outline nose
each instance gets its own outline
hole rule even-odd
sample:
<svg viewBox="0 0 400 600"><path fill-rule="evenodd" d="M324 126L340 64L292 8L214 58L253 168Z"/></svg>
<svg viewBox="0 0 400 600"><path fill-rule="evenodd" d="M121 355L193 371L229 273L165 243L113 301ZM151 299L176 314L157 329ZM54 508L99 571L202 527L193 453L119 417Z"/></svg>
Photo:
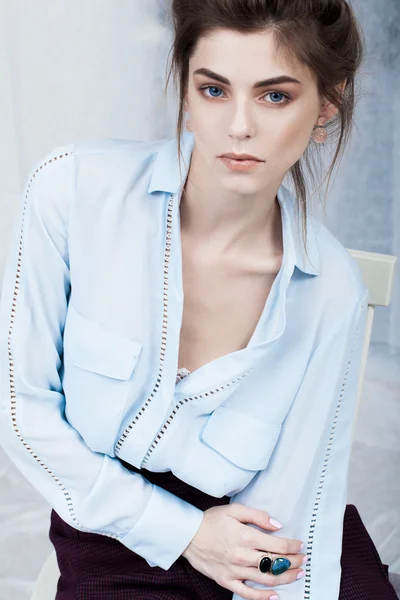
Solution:
<svg viewBox="0 0 400 600"><path fill-rule="evenodd" d="M244 139L247 137L253 137L255 132L255 125L252 117L250 108L244 100L236 102L233 106L233 116L232 116L229 128L229 137L237 139Z"/></svg>

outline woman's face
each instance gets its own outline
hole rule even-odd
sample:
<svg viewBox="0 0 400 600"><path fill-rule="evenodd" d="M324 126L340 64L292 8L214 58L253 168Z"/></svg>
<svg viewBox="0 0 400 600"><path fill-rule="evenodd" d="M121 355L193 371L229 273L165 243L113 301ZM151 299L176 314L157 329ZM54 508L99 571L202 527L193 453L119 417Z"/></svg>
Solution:
<svg viewBox="0 0 400 600"><path fill-rule="evenodd" d="M204 170L218 180L223 188L242 193L254 194L272 185L279 186L285 174L301 156L308 145L313 128L321 111L321 100L318 95L316 82L310 70L302 64L290 65L277 55L272 32L242 34L228 29L218 29L206 37L199 39L194 55L190 58L186 109L189 113L190 128L195 138L195 153L199 156ZM219 156L231 152L238 154L246 153L254 155L263 161L249 171L239 172L229 169ZM279 83L265 83L265 79L278 78L291 78L298 81L283 81Z"/></svg>

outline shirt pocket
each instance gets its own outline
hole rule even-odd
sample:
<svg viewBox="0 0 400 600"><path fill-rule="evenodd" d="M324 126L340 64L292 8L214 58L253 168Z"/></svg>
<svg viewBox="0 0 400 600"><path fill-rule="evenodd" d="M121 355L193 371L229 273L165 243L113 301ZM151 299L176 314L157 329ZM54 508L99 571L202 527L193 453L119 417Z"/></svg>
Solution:
<svg viewBox="0 0 400 600"><path fill-rule="evenodd" d="M198 432L198 439L192 444L183 460L182 464L177 470L176 475L188 483L215 497L230 496L240 491L248 484L258 471L267 468L273 451L278 440L282 426L282 423L267 422L243 411L235 410L220 406L209 415Z"/></svg>
<svg viewBox="0 0 400 600"><path fill-rule="evenodd" d="M84 317L70 303L67 315L64 332L63 367L63 385L66 401L66 418L80 433L89 447L94 451L110 453L125 410L134 374L142 348L140 343L116 332Z"/></svg>

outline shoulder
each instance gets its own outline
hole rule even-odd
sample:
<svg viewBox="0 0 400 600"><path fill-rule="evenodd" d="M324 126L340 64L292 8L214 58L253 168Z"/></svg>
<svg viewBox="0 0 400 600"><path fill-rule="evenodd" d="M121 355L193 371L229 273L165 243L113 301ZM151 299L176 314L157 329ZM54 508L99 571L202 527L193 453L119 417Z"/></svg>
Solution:
<svg viewBox="0 0 400 600"><path fill-rule="evenodd" d="M98 139L81 140L73 142L74 151L77 156L85 156L90 155L95 156L122 157L140 156L145 158L157 153L160 147L165 143L165 139L152 140L148 141L144 140L119 138L100 138Z"/></svg>
<svg viewBox="0 0 400 600"><path fill-rule="evenodd" d="M161 139L150 141L116 138L100 138L74 141L51 148L38 159L31 168L28 179L28 183L40 172L45 174L39 176L43 181L48 180L60 173L70 170L74 177L79 177L85 175L91 175L98 180L117 175L121 175L125 170L131 174L135 172L141 172L150 166L167 139Z"/></svg>
<svg viewBox="0 0 400 600"><path fill-rule="evenodd" d="M75 169L74 156L74 143L67 143L63 145L53 147L41 155L31 166L25 179L19 206L19 219L17 225L24 220L24 213L28 217L36 215L34 220L44 222L47 226L52 221L65 225L68 219L68 215L74 194Z"/></svg>
<svg viewBox="0 0 400 600"><path fill-rule="evenodd" d="M367 306L369 294L368 290L363 280L360 268L356 260L349 251L329 229L323 222L314 218L313 223L317 243L319 258L319 273L315 280L314 297L320 308L319 313L321 329L325 333L334 329L341 323L348 322Z"/></svg>
<svg viewBox="0 0 400 600"><path fill-rule="evenodd" d="M150 183L156 159L160 151L169 139L160 139L149 141L113 138L106 138L97 140L87 140L75 142L74 147L77 184L77 195L79 195L79 190L90 191L93 198L103 198L105 190L112 190L121 199L133 189L139 197L146 194Z"/></svg>
<svg viewBox="0 0 400 600"><path fill-rule="evenodd" d="M137 178L150 180L152 165L161 147L167 140L162 139L150 141L114 138L100 138L74 141L51 148L40 156L32 166L25 180L24 198L30 197L32 201L42 204L41 210L51 210L49 204L53 203L66 212L71 208L77 195L82 191L99 192L106 189L113 189L119 185L121 190L130 188Z"/></svg>
<svg viewBox="0 0 400 600"><path fill-rule="evenodd" d="M365 288L360 269L356 260L344 245L328 228L323 222L318 221L316 226L320 265L320 273L321 281L327 289L339 299L343 296L354 296L355 299L363 295Z"/></svg>
<svg viewBox="0 0 400 600"><path fill-rule="evenodd" d="M29 188L33 185L37 186L49 183L54 183L68 171L73 170L74 154L74 143L66 143L66 144L54 147L48 150L39 157L31 166L28 175L25 180L25 187Z"/></svg>
<svg viewBox="0 0 400 600"><path fill-rule="evenodd" d="M146 166L150 166L163 145L168 140L160 139L149 141L132 139L112 138L104 138L96 140L83 140L74 142L74 152L78 163L81 164L87 163L100 165L107 170L111 171L117 167L123 169L125 165L132 172L134 169L142 171Z"/></svg>

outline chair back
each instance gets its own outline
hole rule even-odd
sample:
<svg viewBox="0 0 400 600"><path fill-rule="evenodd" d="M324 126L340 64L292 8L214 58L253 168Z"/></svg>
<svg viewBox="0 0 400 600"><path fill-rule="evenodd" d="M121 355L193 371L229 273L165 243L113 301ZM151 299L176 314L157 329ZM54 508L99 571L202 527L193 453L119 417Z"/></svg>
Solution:
<svg viewBox="0 0 400 600"><path fill-rule="evenodd" d="M364 333L364 341L359 379L357 402L356 415L353 426L353 436L357 420L365 375L373 321L376 306L383 306L387 307L391 302L397 257L395 256L351 249L347 249L350 254L357 262L364 282L369 291L369 300L366 327Z"/></svg>

